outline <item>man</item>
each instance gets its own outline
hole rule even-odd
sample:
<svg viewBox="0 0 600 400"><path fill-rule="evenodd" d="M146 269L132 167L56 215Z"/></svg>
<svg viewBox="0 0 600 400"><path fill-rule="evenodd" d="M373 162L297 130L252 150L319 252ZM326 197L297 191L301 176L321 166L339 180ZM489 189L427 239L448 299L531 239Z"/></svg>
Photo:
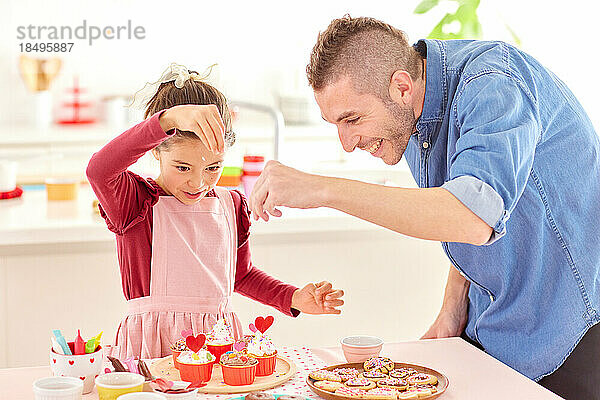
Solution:
<svg viewBox="0 0 600 400"><path fill-rule="evenodd" d="M269 162L250 196L250 207L256 219L282 215L277 206L301 208L330 207L412 237L441 241L451 264L442 310L425 337L463 336L491 355L566 398L600 398L599 376L600 322L600 238L595 229L600 219L600 142L587 115L569 90L557 77L530 56L503 42L422 40L410 47L403 32L379 20L347 17L333 21L314 46L306 73L325 121L335 124L345 151L364 150L394 166L405 156L419 189L387 187L350 180L306 174L276 162Z"/></svg>

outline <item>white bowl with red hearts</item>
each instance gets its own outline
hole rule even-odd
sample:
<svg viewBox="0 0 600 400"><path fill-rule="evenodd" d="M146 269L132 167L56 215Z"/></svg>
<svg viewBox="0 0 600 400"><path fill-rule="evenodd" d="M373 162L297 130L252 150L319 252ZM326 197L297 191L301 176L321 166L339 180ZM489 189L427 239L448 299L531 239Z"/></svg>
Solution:
<svg viewBox="0 0 600 400"><path fill-rule="evenodd" d="M63 376L79 378L84 383L83 394L89 393L93 390L95 378L101 373L103 364L102 360L103 354L101 345L96 352L80 355L65 355L54 352L52 348L50 351L50 366L54 376Z"/></svg>

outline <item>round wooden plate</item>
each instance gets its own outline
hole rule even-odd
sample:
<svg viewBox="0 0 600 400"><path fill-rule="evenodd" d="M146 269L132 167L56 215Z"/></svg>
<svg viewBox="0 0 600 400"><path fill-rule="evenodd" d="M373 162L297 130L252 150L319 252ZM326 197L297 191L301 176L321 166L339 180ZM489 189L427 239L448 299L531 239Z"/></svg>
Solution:
<svg viewBox="0 0 600 400"><path fill-rule="evenodd" d="M217 394L229 394L242 393L273 388L289 380L296 372L296 366L290 359L278 355L275 371L272 375L264 377L257 376L253 384L249 385L234 386L226 385L223 380L221 367L217 363L213 368L211 379L206 386L200 388L198 393ZM155 359L149 367L150 371L154 376L173 381L181 381L179 371L174 367L172 355L159 359Z"/></svg>
<svg viewBox="0 0 600 400"><path fill-rule="evenodd" d="M421 372L436 376L438 380L437 389L436 393L426 397L419 397L419 400L424 399L435 399L442 395L448 386L449 382L448 378L443 374L435 370L422 366L413 364L394 362L396 368L412 368L420 372ZM307 376L307 383L311 390L321 397L331 400L348 400L348 397L342 396L331 392L325 391L315 386L314 385L315 380ZM362 372L363 370L363 363L344 363L322 368L326 370L332 370L338 368L354 368ZM353 400L358 400L362 398L353 398Z"/></svg>

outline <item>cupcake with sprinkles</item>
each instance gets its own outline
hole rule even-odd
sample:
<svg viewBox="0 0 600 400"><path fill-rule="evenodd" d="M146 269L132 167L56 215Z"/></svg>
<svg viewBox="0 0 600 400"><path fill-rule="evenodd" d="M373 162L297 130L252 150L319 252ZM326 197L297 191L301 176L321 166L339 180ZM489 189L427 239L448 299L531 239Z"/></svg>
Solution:
<svg viewBox="0 0 600 400"><path fill-rule="evenodd" d="M196 336L191 335L186 338L186 343L190 350L191 351L183 351L176 359L179 364L179 370L182 381L193 382L206 382L211 379L213 366L215 359L214 355L203 348L206 338L204 334L200 334Z"/></svg>
<svg viewBox="0 0 600 400"><path fill-rule="evenodd" d="M249 385L253 383L255 379L258 362L255 358L246 354L245 352L236 350L227 352L220 356L220 361L224 382L228 385L236 386L245 385Z"/></svg>
<svg viewBox="0 0 600 400"><path fill-rule="evenodd" d="M256 376L269 376L275 371L277 356L277 351L269 336L265 334L266 330L271 326L274 320L273 316L267 316L266 318L260 317L256 317L254 324L250 324L250 330L254 333L252 338L247 344L246 349L247 353L258 360Z"/></svg>
<svg viewBox="0 0 600 400"><path fill-rule="evenodd" d="M179 365L177 361L177 357L184 351L191 351L186 344L186 338L191 335L193 335L193 331L191 330L185 330L181 332L182 338L174 342L170 347L172 354L174 367L179 370Z"/></svg>
<svg viewBox="0 0 600 400"><path fill-rule="evenodd" d="M208 335L206 341L207 350L214 355L218 363L222 354L233 350L234 339L231 328L224 318L219 318Z"/></svg>

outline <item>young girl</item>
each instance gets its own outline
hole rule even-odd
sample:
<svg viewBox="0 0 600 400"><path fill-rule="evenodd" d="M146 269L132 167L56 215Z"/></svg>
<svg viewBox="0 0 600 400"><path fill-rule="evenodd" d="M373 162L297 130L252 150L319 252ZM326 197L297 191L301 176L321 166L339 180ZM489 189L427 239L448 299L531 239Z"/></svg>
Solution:
<svg viewBox="0 0 600 400"><path fill-rule="evenodd" d="M157 89L147 104L144 121L121 134L92 156L86 172L90 183L99 200L101 213L111 231L115 233L124 294L128 302L128 314L121 322L116 336L115 357L157 358L170 354L170 345L179 338L181 330L192 329L196 333L209 331L219 318L225 318L237 339L242 336L241 324L232 309L231 298L234 291L275 308L287 315L296 316L301 312L312 314L339 314L344 291L332 289L331 283L309 284L300 289L277 280L252 265L248 240L250 223L249 213L245 197L236 190L229 191L215 186L222 172L224 151L232 137L230 116L225 97L216 89L182 66L172 64L155 85ZM156 180L142 178L126 169L149 150L160 162L160 174Z"/></svg>

